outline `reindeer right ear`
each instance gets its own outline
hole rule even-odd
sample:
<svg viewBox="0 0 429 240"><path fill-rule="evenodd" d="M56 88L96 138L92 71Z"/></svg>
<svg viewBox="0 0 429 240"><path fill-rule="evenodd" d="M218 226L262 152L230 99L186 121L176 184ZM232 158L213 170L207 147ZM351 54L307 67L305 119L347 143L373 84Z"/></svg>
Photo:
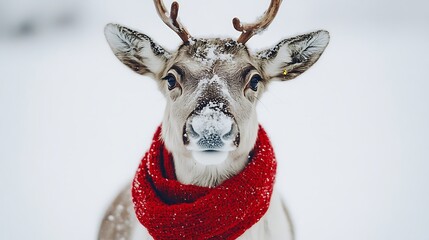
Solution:
<svg viewBox="0 0 429 240"><path fill-rule="evenodd" d="M145 35L117 24L107 24L104 30L105 36L112 50L118 59L130 68L136 72L143 75L149 74L155 77L164 69L166 61L171 57L170 53L165 50L160 46L152 41L152 39Z"/></svg>
<svg viewBox="0 0 429 240"><path fill-rule="evenodd" d="M322 54L329 42L329 32L322 30L306 34L283 40L275 46L269 49L257 53L257 58L261 61L262 67L270 79L290 80L300 75L313 65L319 58Z"/></svg>

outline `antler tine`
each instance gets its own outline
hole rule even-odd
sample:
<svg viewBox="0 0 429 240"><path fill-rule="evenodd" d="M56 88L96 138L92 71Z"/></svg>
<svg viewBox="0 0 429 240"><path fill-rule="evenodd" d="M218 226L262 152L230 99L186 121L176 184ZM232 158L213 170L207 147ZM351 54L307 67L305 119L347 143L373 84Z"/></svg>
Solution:
<svg viewBox="0 0 429 240"><path fill-rule="evenodd" d="M162 1L163 0L154 0L154 3L157 10L158 14L164 23L175 32L177 33L184 43L188 43L191 37L190 35L184 26L178 21L178 17L179 5L176 1L172 3L170 13L168 13Z"/></svg>
<svg viewBox="0 0 429 240"><path fill-rule="evenodd" d="M241 22L237 17L233 19L233 25L236 30L242 32L237 41L238 42L244 44L254 35L257 34L268 27L271 23L275 17L277 13L280 6L282 0L271 0L271 1L270 5L268 9L260 19L260 20L254 23L248 24L241 23Z"/></svg>

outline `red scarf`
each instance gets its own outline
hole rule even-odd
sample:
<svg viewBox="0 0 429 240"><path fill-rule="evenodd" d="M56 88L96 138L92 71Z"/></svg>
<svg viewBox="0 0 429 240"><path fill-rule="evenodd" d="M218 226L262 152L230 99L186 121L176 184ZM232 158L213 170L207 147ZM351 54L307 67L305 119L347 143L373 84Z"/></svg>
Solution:
<svg viewBox="0 0 429 240"><path fill-rule="evenodd" d="M133 182L132 195L137 218L148 231L154 239L235 239L261 219L268 209L274 184L276 168L276 162L273 150L267 135L260 125L256 143L248 164L242 172L213 188L182 184L176 180L172 158L167 151L161 139L161 126L155 133L150 150L145 155L139 166Z"/></svg>

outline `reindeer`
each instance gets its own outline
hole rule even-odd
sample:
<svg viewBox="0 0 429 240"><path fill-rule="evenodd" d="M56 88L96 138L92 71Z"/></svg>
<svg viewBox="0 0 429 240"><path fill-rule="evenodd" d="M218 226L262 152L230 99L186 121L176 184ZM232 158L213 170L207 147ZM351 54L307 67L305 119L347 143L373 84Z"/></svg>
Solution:
<svg viewBox="0 0 429 240"><path fill-rule="evenodd" d="M329 32L321 30L283 40L271 48L252 54L246 46L246 42L254 35L267 28L277 13L282 0L272 0L268 9L256 23L244 24L237 18L232 19L234 28L242 33L237 40L213 38L193 38L178 20L179 5L176 1L172 3L169 13L161 0L154 0L158 14L166 25L179 35L183 42L175 52L169 52L159 45L146 35L117 24L108 24L105 28L105 35L110 46L117 58L128 67L139 74L152 77L157 83L167 102L162 123L162 138L173 157L177 180L182 183L200 186L215 187L244 169L257 137L258 125L256 106L257 102L271 81L279 80L283 81L295 78L312 66L319 58L329 42ZM129 185L117 197L109 208L102 222L99 232L99 239L152 239L144 227L138 223L134 212ZM274 191L268 211L262 218L242 235L239 239L293 239L294 235L290 218L281 197ZM215 108L219 110L208 117L201 112Z"/></svg>

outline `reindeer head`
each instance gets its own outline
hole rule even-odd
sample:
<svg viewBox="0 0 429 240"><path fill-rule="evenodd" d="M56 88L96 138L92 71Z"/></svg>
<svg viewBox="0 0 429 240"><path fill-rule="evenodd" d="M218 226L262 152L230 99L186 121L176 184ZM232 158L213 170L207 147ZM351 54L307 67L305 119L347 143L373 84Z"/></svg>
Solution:
<svg viewBox="0 0 429 240"><path fill-rule="evenodd" d="M258 125L255 107L258 99L272 80L290 80L304 72L317 61L329 42L329 33L323 30L283 40L273 47L255 54L251 54L245 44L251 37L267 27L275 17L281 0L272 0L269 8L261 19L253 24L242 24L236 17L233 21L233 26L242 33L238 40L213 38L209 39L192 38L177 18L178 14L178 4L174 1L169 14L160 0L154 0L157 10L163 21L181 37L183 44L174 52L170 53L156 43L148 36L119 25L108 24L105 29L105 34L111 48L118 59L137 73L150 76L156 80L167 101L162 128L162 136L167 148L177 157L182 158L194 165L215 165L219 171L219 166L240 165L237 170L244 165L243 161L236 160L247 156L252 149L256 140Z"/></svg>

